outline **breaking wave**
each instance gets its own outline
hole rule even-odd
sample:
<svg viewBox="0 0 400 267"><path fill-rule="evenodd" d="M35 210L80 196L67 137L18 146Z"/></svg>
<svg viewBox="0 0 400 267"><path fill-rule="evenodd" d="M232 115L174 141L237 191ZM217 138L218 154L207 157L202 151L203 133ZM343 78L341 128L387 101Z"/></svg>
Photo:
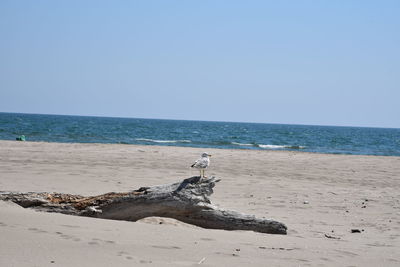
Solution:
<svg viewBox="0 0 400 267"><path fill-rule="evenodd" d="M307 148L305 146L289 145L279 145L263 144L249 143L245 143L231 142L232 145L241 146L246 146L259 148L264 149L278 150L279 149L303 149Z"/></svg>
<svg viewBox="0 0 400 267"><path fill-rule="evenodd" d="M162 143L191 143L191 141L189 140L158 140L143 138L137 138L134 140L139 141L147 142Z"/></svg>
<svg viewBox="0 0 400 267"><path fill-rule="evenodd" d="M289 145L267 145L259 144L258 147L265 149L304 149L307 147L303 146Z"/></svg>
<svg viewBox="0 0 400 267"><path fill-rule="evenodd" d="M231 144L241 146L258 146L255 144L247 143L243 143L231 142Z"/></svg>

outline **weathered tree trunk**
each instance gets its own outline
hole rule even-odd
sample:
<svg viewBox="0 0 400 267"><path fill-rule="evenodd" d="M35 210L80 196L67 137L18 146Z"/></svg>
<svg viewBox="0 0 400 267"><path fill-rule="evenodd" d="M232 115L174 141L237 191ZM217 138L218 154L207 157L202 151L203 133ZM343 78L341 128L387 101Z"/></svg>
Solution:
<svg viewBox="0 0 400 267"><path fill-rule="evenodd" d="M275 234L286 234L287 227L282 223L272 220L255 218L254 216L246 215L237 212L224 210L213 205L208 197L212 194L215 183L220 181L213 177L209 179L202 179L197 176L176 183L149 187L143 187L133 191L124 193L109 193L97 196L86 197L75 195L56 193L38 193L32 192L26 193L0 192L0 200L11 201L16 203L23 207L43 211L107 219L133 221L152 216L167 217L205 228L232 230L251 230L257 232Z"/></svg>

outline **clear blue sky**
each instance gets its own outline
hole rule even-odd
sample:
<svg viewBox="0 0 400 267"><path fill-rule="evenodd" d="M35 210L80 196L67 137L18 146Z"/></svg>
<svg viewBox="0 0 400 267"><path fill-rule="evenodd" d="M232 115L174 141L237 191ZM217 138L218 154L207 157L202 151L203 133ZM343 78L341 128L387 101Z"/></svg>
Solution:
<svg viewBox="0 0 400 267"><path fill-rule="evenodd" d="M179 119L304 124L393 127L400 128L400 1L216 1L70 1L36 1L0 0L0 112L13 112Z"/></svg>

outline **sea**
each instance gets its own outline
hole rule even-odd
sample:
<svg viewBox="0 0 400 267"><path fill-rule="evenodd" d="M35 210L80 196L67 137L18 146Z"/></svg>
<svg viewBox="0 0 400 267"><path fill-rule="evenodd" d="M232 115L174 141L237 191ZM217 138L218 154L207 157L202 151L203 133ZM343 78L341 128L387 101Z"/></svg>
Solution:
<svg viewBox="0 0 400 267"><path fill-rule="evenodd" d="M233 149L268 150L282 150L342 154L367 155L400 156L400 129L392 128L346 127L256 123L199 121L104 117L53 115L10 113L0 112L0 140L14 140L23 134L27 141L61 142L66 143L98 143L154 145L210 148Z"/></svg>

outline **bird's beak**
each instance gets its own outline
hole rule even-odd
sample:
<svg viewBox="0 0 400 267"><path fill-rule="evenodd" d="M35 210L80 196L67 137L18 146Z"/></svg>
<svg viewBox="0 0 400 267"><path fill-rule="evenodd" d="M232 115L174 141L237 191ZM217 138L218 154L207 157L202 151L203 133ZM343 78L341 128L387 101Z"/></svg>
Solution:
<svg viewBox="0 0 400 267"><path fill-rule="evenodd" d="M210 157L213 156L209 154L208 156Z"/></svg>

